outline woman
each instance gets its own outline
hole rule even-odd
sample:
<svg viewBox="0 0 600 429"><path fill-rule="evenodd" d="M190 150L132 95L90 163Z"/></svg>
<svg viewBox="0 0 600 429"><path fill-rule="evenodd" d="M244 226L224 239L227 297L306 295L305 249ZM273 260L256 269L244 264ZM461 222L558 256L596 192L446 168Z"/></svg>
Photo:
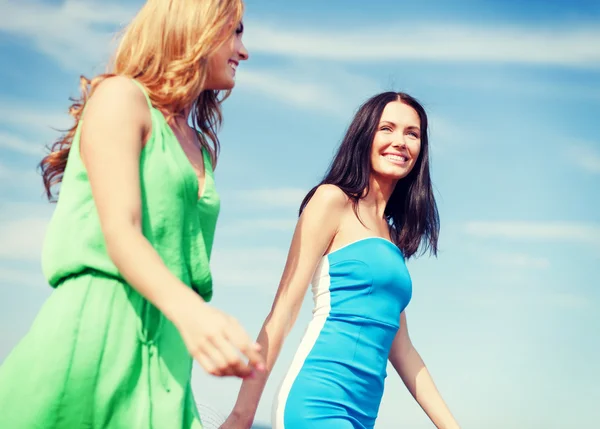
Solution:
<svg viewBox="0 0 600 429"><path fill-rule="evenodd" d="M273 429L373 429L383 393L388 359L418 402L438 428L458 428L457 424L443 401L419 355L412 345L407 330L405 310L412 295L411 280L404 262L422 247L436 254L439 225L438 213L430 181L426 113L415 99L404 93L387 92L373 97L360 108L349 128L325 179L306 196L301 206L300 215L281 282L271 311L258 337L268 370L251 380L244 380L235 406L223 429L250 428L265 383L286 337L295 322L307 287L311 280L315 305L311 321L276 397L273 407Z"/></svg>
<svg viewBox="0 0 600 429"><path fill-rule="evenodd" d="M49 227L43 251L43 270L54 290L37 317L31 329L0 367L0 428L126 428L202 428L191 389L192 356L213 375L246 377L263 367L258 348L233 318L205 304L213 296L209 261L220 202L214 186L213 171L219 146L216 131L221 119L221 92L233 89L236 66L249 56L242 42L242 0L149 0L125 30L110 73L82 82L82 98L69 109L76 123L53 147L40 164L48 197L53 199L53 186L61 184L57 207ZM188 125L190 115L196 128Z"/></svg>

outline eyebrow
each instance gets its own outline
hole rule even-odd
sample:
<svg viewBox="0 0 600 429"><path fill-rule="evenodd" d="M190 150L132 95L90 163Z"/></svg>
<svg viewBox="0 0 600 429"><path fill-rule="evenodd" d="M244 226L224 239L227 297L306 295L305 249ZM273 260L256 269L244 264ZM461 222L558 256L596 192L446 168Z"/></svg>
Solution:
<svg viewBox="0 0 600 429"><path fill-rule="evenodd" d="M394 127L398 127L398 125L394 122L386 120L384 120L380 122L380 125L387 124L388 124ZM420 131L420 127L418 126L410 125L412 126L408 126L407 129Z"/></svg>

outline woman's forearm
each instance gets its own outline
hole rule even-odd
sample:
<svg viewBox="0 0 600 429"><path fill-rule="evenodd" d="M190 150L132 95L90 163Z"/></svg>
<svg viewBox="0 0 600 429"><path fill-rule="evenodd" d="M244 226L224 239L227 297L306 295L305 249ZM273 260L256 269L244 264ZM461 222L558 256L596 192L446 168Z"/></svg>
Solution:
<svg viewBox="0 0 600 429"><path fill-rule="evenodd" d="M259 373L255 373L253 377L245 379L242 384L232 414L236 416L239 420L244 422L250 427L254 418L261 397L271 371L275 364L285 340L294 322L295 317L291 316L280 315L272 312L267 318L257 338L257 343L261 345L261 350L266 366L265 371Z"/></svg>
<svg viewBox="0 0 600 429"><path fill-rule="evenodd" d="M411 347L395 365L398 373L409 391L418 403L438 429L457 429L459 426L440 394L428 370L419 354L415 348Z"/></svg>
<svg viewBox="0 0 600 429"><path fill-rule="evenodd" d="M182 300L198 298L196 294L173 274L168 269L157 252L143 235L135 226L121 228L106 235L107 248L109 255L121 274L128 283L172 321Z"/></svg>

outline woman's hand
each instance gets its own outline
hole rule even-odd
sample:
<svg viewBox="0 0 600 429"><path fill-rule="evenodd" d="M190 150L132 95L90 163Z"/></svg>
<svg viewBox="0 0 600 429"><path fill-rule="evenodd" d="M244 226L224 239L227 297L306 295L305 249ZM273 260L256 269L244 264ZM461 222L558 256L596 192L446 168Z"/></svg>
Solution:
<svg viewBox="0 0 600 429"><path fill-rule="evenodd" d="M235 376L243 378L251 376L255 370L264 371L264 361L260 353L260 346L252 341L235 318L207 304L190 289L190 295L179 300L171 319L179 331L188 350L192 356L203 368L207 372L215 376ZM247 362L243 361L243 357L248 358Z"/></svg>

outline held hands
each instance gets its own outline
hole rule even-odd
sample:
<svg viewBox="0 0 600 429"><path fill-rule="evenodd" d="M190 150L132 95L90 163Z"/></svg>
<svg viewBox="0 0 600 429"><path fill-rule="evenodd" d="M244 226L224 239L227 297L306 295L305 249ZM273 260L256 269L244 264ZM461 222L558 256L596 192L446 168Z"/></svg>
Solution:
<svg viewBox="0 0 600 429"><path fill-rule="evenodd" d="M242 378L251 377L255 369L259 371L264 371L264 362L260 352L260 346L252 341L238 322L232 317L208 305L198 297L192 297L196 299L186 300L180 305L173 322L179 331L188 350L192 356L203 368L207 372L215 376L236 376ZM242 355L248 359L247 363L242 360Z"/></svg>

